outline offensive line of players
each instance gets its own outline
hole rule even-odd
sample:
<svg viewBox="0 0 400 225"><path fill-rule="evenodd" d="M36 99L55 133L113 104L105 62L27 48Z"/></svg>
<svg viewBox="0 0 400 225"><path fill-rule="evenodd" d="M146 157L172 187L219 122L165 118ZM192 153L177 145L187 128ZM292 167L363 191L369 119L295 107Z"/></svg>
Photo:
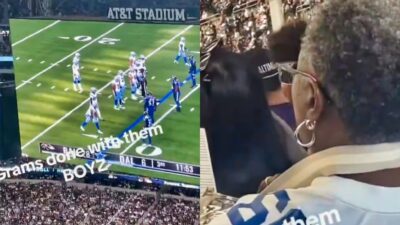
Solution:
<svg viewBox="0 0 400 225"><path fill-rule="evenodd" d="M144 128L149 128L154 124L155 120L154 114L160 101L149 92L148 87L146 61L146 57L142 54L138 59L135 52L131 52L129 59L128 79L131 87L131 100L137 100L139 95L144 101ZM103 120L101 114L97 97L98 97L98 92L96 88L92 87L90 91L89 102L89 107L85 114L85 119L80 128L83 132L90 122L94 123L99 134L103 134L100 128L100 120ZM112 91L114 98L114 110L125 110L125 101L126 87L125 78L126 74L121 69L114 78L112 82ZM187 56L188 49L186 47L185 38L181 37L178 48L178 53L173 63L178 64L181 58L184 60L185 65L189 67L189 77L192 82L191 88L196 87L196 75L198 72L195 59L193 55ZM74 91L81 93L83 92L81 81L80 67L80 53L76 53L72 62L73 84ZM180 101L181 93L180 87L183 85L175 75L171 78L171 88L176 107L176 112L181 112L181 105ZM148 139L146 144L151 145L152 141L150 135L148 135Z"/></svg>

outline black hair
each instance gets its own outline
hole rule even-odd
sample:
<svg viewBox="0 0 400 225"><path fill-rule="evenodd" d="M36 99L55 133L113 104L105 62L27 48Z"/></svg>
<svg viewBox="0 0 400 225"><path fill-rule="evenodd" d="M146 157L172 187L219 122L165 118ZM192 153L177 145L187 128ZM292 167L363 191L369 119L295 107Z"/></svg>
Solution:
<svg viewBox="0 0 400 225"><path fill-rule="evenodd" d="M202 72L202 77L208 79L202 79L201 90L201 125L206 129L216 182L218 191L224 194L238 197L247 194L256 192L261 181L267 177L284 171L292 165L281 138L278 133L275 122L266 103L264 92L260 77L256 74L250 72L244 62L243 57L222 48L218 48L213 50L207 66Z"/></svg>
<svg viewBox="0 0 400 225"><path fill-rule="evenodd" d="M352 141L356 144L369 144L400 141L400 24L398 19L400 14L400 0L381 0L377 1L363 0L331 0L325 2L308 26L302 48L310 58L312 64L324 87L328 91L349 134Z"/></svg>
<svg viewBox="0 0 400 225"><path fill-rule="evenodd" d="M275 62L297 62L301 47L302 39L304 35L306 28L306 22L302 20L292 20L286 24L279 30L271 34L268 38L268 46L270 53L271 59Z"/></svg>

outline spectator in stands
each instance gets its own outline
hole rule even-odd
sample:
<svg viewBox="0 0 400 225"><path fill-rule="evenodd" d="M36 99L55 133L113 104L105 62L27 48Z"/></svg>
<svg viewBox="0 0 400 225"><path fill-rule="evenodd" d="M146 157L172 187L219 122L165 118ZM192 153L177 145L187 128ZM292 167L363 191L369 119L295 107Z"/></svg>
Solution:
<svg viewBox="0 0 400 225"><path fill-rule="evenodd" d="M265 48L267 46L268 36L272 32L271 15L270 17L269 1L244 0L244 1L225 0L221 1L213 0L202 0L201 5L202 18L201 23L201 38L203 47L215 40L221 38L226 46L234 52L243 52L255 48L258 42L263 42L261 46ZM315 5L323 0L283 0L284 18L291 20L299 17L304 18L310 18L312 15L312 10ZM215 28L219 28L217 32Z"/></svg>
<svg viewBox="0 0 400 225"><path fill-rule="evenodd" d="M257 191L260 182L268 176L283 172L299 159L298 155L292 152L300 151L297 146L286 143L286 136L293 136L292 132L288 133L278 131L277 125L265 103L264 92L260 76L254 73L247 68L245 59L239 55L222 48L213 49L207 66L202 73L208 75L208 82L203 79L202 90L202 123L206 130L209 143L211 158L213 165L217 188L220 193L233 196L239 196ZM296 146L294 149L287 146ZM291 142L296 143L292 138Z"/></svg>
<svg viewBox="0 0 400 225"><path fill-rule="evenodd" d="M7 181L6 183L0 183L0 224L15 225L65 225L88 224L106 225L110 223L119 225L134 224L149 217L155 220L166 221L175 221L171 224L181 224L194 225L197 220L197 215L199 211L199 205L198 201L177 199L174 197L163 197L159 202L154 198L154 194L150 193L143 194L138 192L90 185L82 188L82 184L76 184L62 185L58 182L48 182L26 181L22 180L18 182Z"/></svg>
<svg viewBox="0 0 400 225"><path fill-rule="evenodd" d="M296 126L295 122L294 113L292 105L289 100L285 95L281 87L280 76L278 69L272 61L272 59L268 50L260 48L256 48L246 52L242 54L245 59L245 64L248 65L250 71L259 76L261 81L263 85L266 102L270 110L276 114L282 119L294 130L295 126Z"/></svg>
<svg viewBox="0 0 400 225"><path fill-rule="evenodd" d="M241 4L235 4L235 1L216 1L215 4L219 5L219 7L213 7L215 12L220 14L214 14L210 16L210 19L206 18L202 23L202 46L205 46L217 38L223 40L225 46L231 48L233 52L241 52L252 49L256 46L256 41L265 37L270 31L270 19L268 6L262 1L251 0L253 1L237 1ZM258 33L264 35L255 35ZM212 0L210 4L214 3ZM207 8L204 5L203 8Z"/></svg>
<svg viewBox="0 0 400 225"><path fill-rule="evenodd" d="M179 199L163 198L159 202L143 220L143 225L160 225L158 224L167 225L184 224L191 225L195 225L198 220L198 216L200 209L199 202L187 201Z"/></svg>
<svg viewBox="0 0 400 225"><path fill-rule="evenodd" d="M245 220L258 224L266 221L270 224L275 221L297 221L308 222L311 215L334 211L334 223L343 223L347 225L394 224L400 219L400 206L398 198L400 194L400 160L400 85L400 42L398 16L400 12L400 2L394 0L382 1L356 0L331 0L325 2L308 26L302 45L297 66L280 65L293 79L292 96L298 128L298 140L312 155L297 164L279 177L258 196L254 195L245 197L239 202L252 203L245 206L258 210L254 214L241 211L243 205L238 205L230 210L228 214L214 220L213 225L238 224Z"/></svg>

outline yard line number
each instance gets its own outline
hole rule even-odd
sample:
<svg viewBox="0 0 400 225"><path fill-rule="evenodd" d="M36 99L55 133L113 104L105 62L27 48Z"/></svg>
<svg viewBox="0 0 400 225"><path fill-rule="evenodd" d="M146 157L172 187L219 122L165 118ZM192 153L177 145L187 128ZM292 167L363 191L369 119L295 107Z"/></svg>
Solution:
<svg viewBox="0 0 400 225"><path fill-rule="evenodd" d="M120 41L120 39L110 38L104 37L98 41L99 44L108 45L115 45L116 43ZM93 38L90 36L80 35L82 36L78 36L74 37L74 40L80 42L88 42L92 40Z"/></svg>

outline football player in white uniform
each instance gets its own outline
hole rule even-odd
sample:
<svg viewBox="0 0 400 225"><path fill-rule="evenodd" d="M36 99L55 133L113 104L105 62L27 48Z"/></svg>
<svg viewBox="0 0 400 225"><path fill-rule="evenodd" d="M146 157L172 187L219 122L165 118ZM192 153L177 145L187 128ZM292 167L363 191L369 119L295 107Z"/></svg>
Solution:
<svg viewBox="0 0 400 225"><path fill-rule="evenodd" d="M141 55L137 64L137 68L144 68L146 71L146 66L145 64L147 59L146 58L144 55Z"/></svg>
<svg viewBox="0 0 400 225"><path fill-rule="evenodd" d="M100 130L100 126L99 121L101 119L101 115L98 102L97 95L97 89L93 87L91 89L89 103L89 108L86 112L85 115L86 119L85 120L82 124L80 128L83 131L85 131L85 128L91 120L95 125L99 134L100 134L104 133Z"/></svg>
<svg viewBox="0 0 400 225"><path fill-rule="evenodd" d="M78 53L76 53L73 59L72 71L73 75L73 85L74 91L79 91L80 94L81 92L82 94L83 90L81 83L80 66L80 54Z"/></svg>
<svg viewBox="0 0 400 225"><path fill-rule="evenodd" d="M129 59L129 66L130 70L134 70L135 68L135 63L137 59L136 58L136 54L135 52L131 52Z"/></svg>
<svg viewBox="0 0 400 225"><path fill-rule="evenodd" d="M137 98L136 94L138 90L139 83L137 77L137 72L134 70L130 70L128 75L131 87L131 99L133 100L137 100Z"/></svg>
<svg viewBox="0 0 400 225"><path fill-rule="evenodd" d="M72 64L73 63L74 64L78 64L80 67L80 53L76 53L74 56Z"/></svg>
<svg viewBox="0 0 400 225"><path fill-rule="evenodd" d="M119 82L120 80L121 96L121 108L124 109L125 107L124 108L125 103L124 98L125 97L126 85L124 72L121 70L119 70L118 75L120 77Z"/></svg>
<svg viewBox="0 0 400 225"><path fill-rule="evenodd" d="M183 37L182 36L179 43L178 52L178 53L174 61L175 64L178 64L181 57L183 58L185 64L187 65L188 63L186 53L186 47L185 38Z"/></svg>
<svg viewBox="0 0 400 225"><path fill-rule="evenodd" d="M122 103L122 95L121 88L120 77L118 74L116 77L115 75L114 81L112 85L112 89L114 97L114 109L117 110L124 109Z"/></svg>

